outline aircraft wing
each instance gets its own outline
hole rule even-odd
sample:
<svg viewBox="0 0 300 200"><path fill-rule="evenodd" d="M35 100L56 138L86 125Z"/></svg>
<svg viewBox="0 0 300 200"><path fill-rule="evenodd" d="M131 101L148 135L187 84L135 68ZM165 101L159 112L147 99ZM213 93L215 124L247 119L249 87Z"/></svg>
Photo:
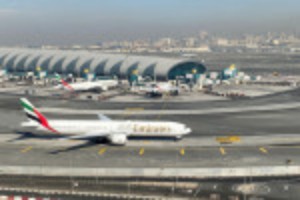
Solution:
<svg viewBox="0 0 300 200"><path fill-rule="evenodd" d="M111 118L108 117L102 114L98 114L98 116L99 120L106 121L111 121Z"/></svg>
<svg viewBox="0 0 300 200"><path fill-rule="evenodd" d="M77 140L84 139L90 139L100 137L106 137L110 135L110 133L108 132L103 132L97 131L99 132L89 132L85 134L80 135L76 135L72 136L63 137L62 140L75 139L73 140L79 139Z"/></svg>

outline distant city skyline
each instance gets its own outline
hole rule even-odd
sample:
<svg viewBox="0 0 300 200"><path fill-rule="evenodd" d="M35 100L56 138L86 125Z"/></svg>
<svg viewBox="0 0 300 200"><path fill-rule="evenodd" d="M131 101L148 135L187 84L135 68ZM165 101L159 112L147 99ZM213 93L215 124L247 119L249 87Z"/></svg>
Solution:
<svg viewBox="0 0 300 200"><path fill-rule="evenodd" d="M149 1L133 0L91 0L87 1L77 0L28 0L24 1L16 0L0 0L0 45L66 45L77 44L82 45L95 44L102 41L143 39L147 38L152 39L156 39L160 37L176 37L191 36L203 30L213 34L218 33L219 35L270 32L290 32L298 33L300 30L298 23L300 16L299 10L300 2L296 0L227 0L221 1L193 0L153 0Z"/></svg>

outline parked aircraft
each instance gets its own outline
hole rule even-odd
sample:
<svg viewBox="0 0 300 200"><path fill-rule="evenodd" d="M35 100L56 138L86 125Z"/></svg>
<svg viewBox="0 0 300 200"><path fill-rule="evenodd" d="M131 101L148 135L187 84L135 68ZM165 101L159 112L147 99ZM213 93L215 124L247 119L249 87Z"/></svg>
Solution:
<svg viewBox="0 0 300 200"><path fill-rule="evenodd" d="M147 85L140 87L140 91L145 93L148 96L152 97L161 96L165 94L174 95L178 95L179 93L179 87L173 85L169 83L159 82L161 83L151 83Z"/></svg>
<svg viewBox="0 0 300 200"><path fill-rule="evenodd" d="M73 83L68 83L63 79L61 78L59 74L56 74L56 79L62 84L55 88L61 88L65 89L69 91L75 92L86 91L106 91L110 88L116 87L118 85L118 81L116 80L105 80L89 81Z"/></svg>

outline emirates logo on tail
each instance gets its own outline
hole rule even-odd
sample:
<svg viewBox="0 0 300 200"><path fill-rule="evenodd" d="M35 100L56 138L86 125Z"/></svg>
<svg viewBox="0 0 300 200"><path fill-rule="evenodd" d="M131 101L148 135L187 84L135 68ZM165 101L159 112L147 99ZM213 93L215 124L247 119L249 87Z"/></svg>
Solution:
<svg viewBox="0 0 300 200"><path fill-rule="evenodd" d="M46 117L39 112L26 98L21 98L20 100L22 107L23 107L27 117L31 120L33 120L37 122L43 126L45 128L52 132L57 133L59 132L57 131L50 126Z"/></svg>
<svg viewBox="0 0 300 200"><path fill-rule="evenodd" d="M57 80L58 81L66 88L69 90L73 91L74 90L71 85L70 85L65 81L63 80L59 74L55 74L55 76Z"/></svg>

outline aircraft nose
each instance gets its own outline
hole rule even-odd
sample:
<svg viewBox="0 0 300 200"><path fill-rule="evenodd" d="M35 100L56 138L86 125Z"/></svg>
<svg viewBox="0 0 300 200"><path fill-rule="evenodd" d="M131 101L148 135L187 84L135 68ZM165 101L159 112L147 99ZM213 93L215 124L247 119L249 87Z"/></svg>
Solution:
<svg viewBox="0 0 300 200"><path fill-rule="evenodd" d="M187 128L187 126L184 131L184 134L188 134L191 133L192 129L191 131L191 128Z"/></svg>

